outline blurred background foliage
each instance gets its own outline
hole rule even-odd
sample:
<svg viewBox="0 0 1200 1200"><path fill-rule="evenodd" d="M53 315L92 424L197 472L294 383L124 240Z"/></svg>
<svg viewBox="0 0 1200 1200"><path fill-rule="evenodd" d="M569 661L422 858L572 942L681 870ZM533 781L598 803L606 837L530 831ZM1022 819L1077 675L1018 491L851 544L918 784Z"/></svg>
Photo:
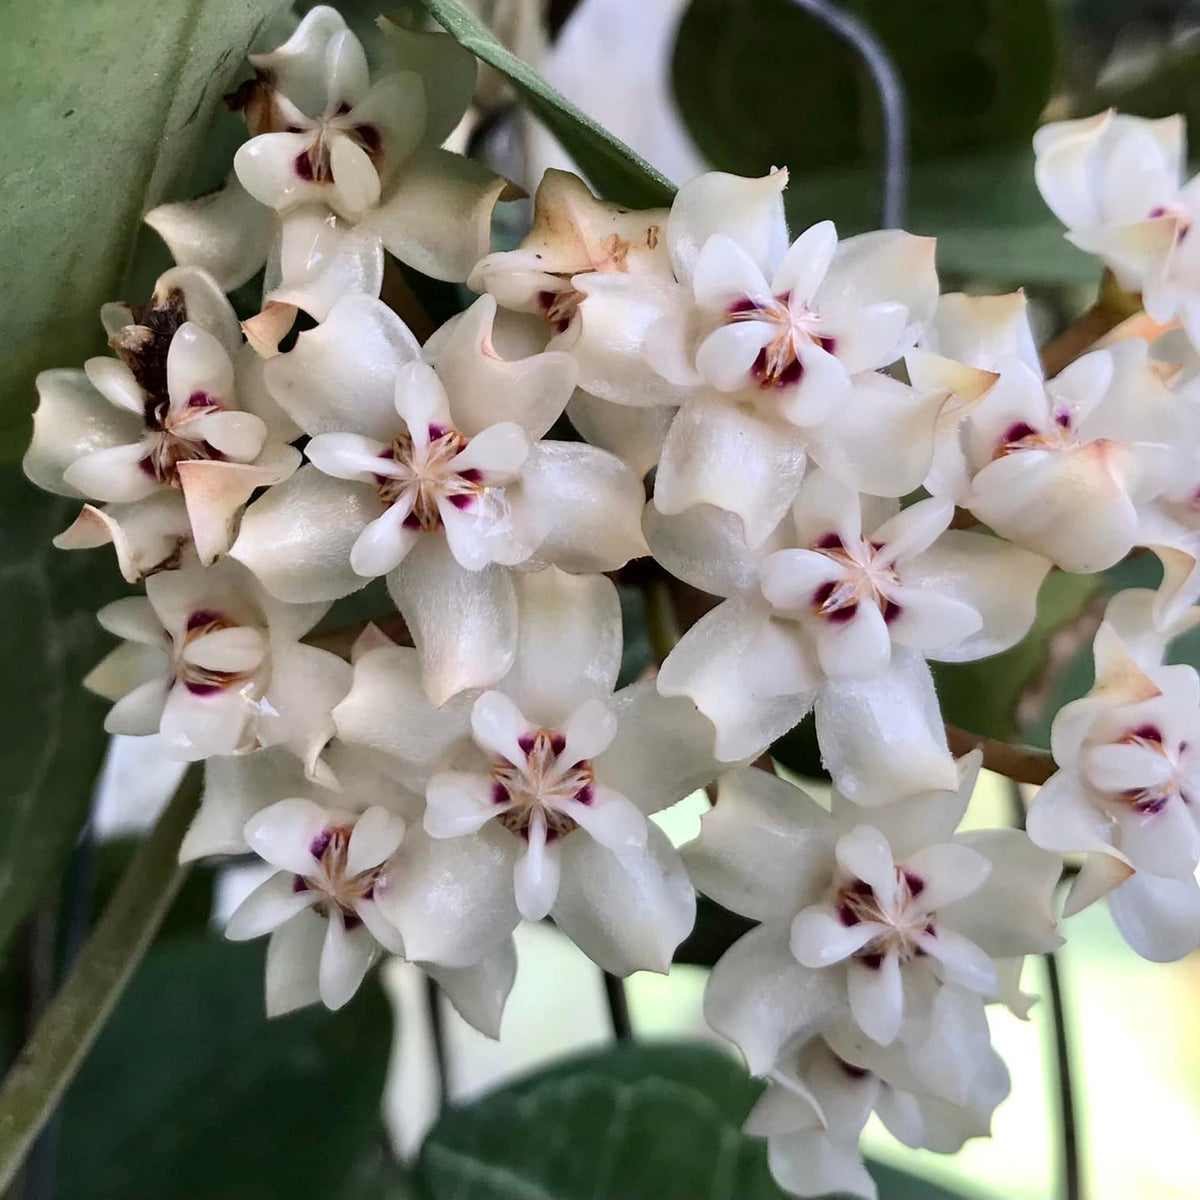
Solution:
<svg viewBox="0 0 1200 1200"><path fill-rule="evenodd" d="M236 865L195 872L16 1187L14 1197L346 1198L777 1196L760 1145L738 1132L757 1088L705 1030L699 1007L706 969L746 924L707 901L669 979L635 976L628 990L638 1044L613 1048L599 975L547 925L520 931L521 972L498 1047L475 1035L406 968L394 963L337 1016L311 1010L268 1024L261 1010L262 947L220 943L211 927L249 882ZM284 0L188 0L149 8L132 0L45 0L0 14L0 149L9 168L0 184L0 252L9 286L0 319L0 565L7 607L0 631L6 796L0 807L0 1054L10 1063L130 854L127 833L147 824L175 778L126 744L111 757L90 824L103 748L99 705L75 686L105 645L91 614L123 588L108 554L55 554L48 538L69 522L72 506L35 493L19 473L37 371L100 351L99 303L117 297L142 298L167 259L138 221L151 204L215 187L227 170L241 125L219 106L251 46L272 44L288 26ZM792 228L832 215L844 235L874 226L879 208L881 135L878 99L857 57L812 17L781 0L473 0L474 20L450 0L427 3L462 23L489 62L461 145L528 185L568 153L607 195L660 199L659 184L578 125L570 110L512 63L520 55L668 177L709 166L749 174L787 164ZM1049 337L1088 304L1099 276L1093 261L1067 244L1033 186L1030 134L1042 120L1089 114L1109 105L1140 115L1200 114L1200 0L844 0L881 38L904 80L912 134L906 227L937 236L945 288L1029 291L1040 333ZM1200 973L1195 960L1160 968L1133 959L1098 909L1071 919L1063 959L1081 1105L1085 1193L1095 1200L1195 1195L1200 1046L1192 1020ZM1099 577L1052 576L1043 592L1037 626L1023 644L989 662L943 668L937 677L948 720L976 732L1045 744L1052 712L1090 686L1090 638L1113 589L1157 583L1156 561L1144 554ZM1042 1004L1027 1025L997 1013L994 1032L1015 1078L991 1143L974 1143L952 1160L903 1150L871 1128L867 1139L884 1197L1042 1197L1061 1194L1048 1016ZM635 578L622 589L629 678L651 661L644 600ZM819 792L824 781L809 721L773 748L777 761ZM1008 822L1013 798L1006 782L986 776L969 816L980 825ZM377 0L352 0L341 6L378 60ZM676 842L690 837L707 800L696 795L662 821ZM462 293L409 277L432 311L446 315ZM556 146L517 104L509 75L566 147ZM1175 658L1200 665L1200 633L1177 644ZM428 1056L432 1030L442 1029L446 1078ZM498 228L498 239L519 237L520 207ZM249 313L257 301L253 286L235 300ZM1026 987L1045 987L1035 963Z"/></svg>

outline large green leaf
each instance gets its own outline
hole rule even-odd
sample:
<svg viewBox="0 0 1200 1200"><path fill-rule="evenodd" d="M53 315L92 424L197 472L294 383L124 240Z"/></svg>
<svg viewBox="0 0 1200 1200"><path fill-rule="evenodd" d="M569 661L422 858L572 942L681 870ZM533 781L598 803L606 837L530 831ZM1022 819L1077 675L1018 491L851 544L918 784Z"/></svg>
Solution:
<svg viewBox="0 0 1200 1200"><path fill-rule="evenodd" d="M503 46L476 16L456 0L416 0L419 4L466 48L506 77L605 199L640 208L670 205L674 190L673 185L645 161L550 86L534 69Z"/></svg>
<svg viewBox="0 0 1200 1200"><path fill-rule="evenodd" d="M7 611L0 627L0 715L5 735L0 743L0 777L5 782L0 812L0 954L35 901L53 881L84 820L107 739L102 727L106 703L82 689L80 680L114 642L95 622L96 608L124 590L111 553L104 550L69 552L54 550L49 541L77 515L79 504L36 491L15 466L0 467L0 511L5 515L0 541L0 577Z"/></svg>
<svg viewBox="0 0 1200 1200"><path fill-rule="evenodd" d="M0 453L10 461L19 455L28 436L27 416L34 404L33 379L40 368L75 364L100 343L99 309L102 302L119 298L140 218L149 207L175 193L189 176L216 106L259 29L284 0L175 0L151 5L141 0L38 0L6 7L0 44L0 105L5 113L0 151L6 169L0 188L0 260L5 266L6 294L0 318Z"/></svg>
<svg viewBox="0 0 1200 1200"><path fill-rule="evenodd" d="M790 0L692 0L679 25L673 63L673 80L681 114L702 152L717 166L749 175L763 174L772 165L788 165L798 172L858 161L882 144L879 105L870 79L851 46ZM977 147L1024 140L1035 128L1053 83L1055 30L1051 0L848 0L840 6L861 17L888 51L903 81L914 157L944 156Z"/></svg>
<svg viewBox="0 0 1200 1200"><path fill-rule="evenodd" d="M290 1200L336 1196L378 1133L391 1030L390 1008L373 978L346 1008L333 1015L318 1006L269 1022L263 1012L263 944L231 944L216 939L177 937L161 942L148 954L65 1099L57 1194L99 1200L154 1197L158 1200Z"/></svg>
<svg viewBox="0 0 1200 1200"><path fill-rule="evenodd" d="M712 1200L782 1200L786 1195L769 1176L765 1142L742 1135L741 1126L762 1088L730 1057L700 1044L630 1044L572 1058L494 1092L475 1103L446 1111L421 1148L420 1177L431 1200L668 1200L702 1196ZM949 1194L925 1182L873 1164L883 1198L920 1195L927 1200L941 1200Z"/></svg>

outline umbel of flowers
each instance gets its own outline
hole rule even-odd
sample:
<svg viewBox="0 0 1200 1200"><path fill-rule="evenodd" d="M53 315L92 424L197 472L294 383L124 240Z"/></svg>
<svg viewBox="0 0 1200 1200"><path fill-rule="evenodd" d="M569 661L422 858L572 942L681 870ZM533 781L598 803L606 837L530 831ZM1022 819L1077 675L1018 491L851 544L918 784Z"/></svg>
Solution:
<svg viewBox="0 0 1200 1200"><path fill-rule="evenodd" d="M904 1143L947 1152L986 1130L1009 1082L988 1036L985 1005L1029 1006L1018 986L1022 958L1058 946L1052 899L1066 855L1081 855L1067 911L1104 899L1133 950L1162 961L1200 945L1200 679L1190 666L1164 664L1171 639L1200 618L1200 342L1200 257L1188 233L1199 194L1181 179L1183 123L1107 115L1042 128L1036 139L1038 185L1072 236L1144 300L1163 345L1116 333L1045 379L1022 296L939 295L934 241L893 229L842 239L830 220L791 236L782 212L786 170L751 179L709 172L681 186L669 210L630 211L596 198L575 176L551 170L536 189L531 232L515 250L490 251L491 210L512 185L440 146L471 99L476 63L450 37L382 24L395 69L372 81L361 45L332 8L315 7L281 47L251 58L253 74L233 97L249 131L222 191L147 214L177 258L145 304L107 305L101 315L113 354L42 374L26 474L44 489L80 499L80 516L55 541L68 550L112 545L122 573L145 592L101 609L99 621L122 641L85 681L113 702L106 729L158 736L167 755L205 762L205 793L180 857L255 854L274 870L229 919L230 938L268 936L267 1010L346 1003L382 953L420 962L469 1022L494 1037L516 970L512 930L547 916L607 972L665 971L694 921L696 889L757 923L712 970L706 1014L768 1085L746 1128L768 1139L772 1172L791 1192L875 1194L856 1147L871 1111ZM1030 629L1047 572L1106 569L1140 546L1162 558L1162 587L1116 595L1095 639L1096 686L1053 720L1054 775L1033 801L1027 828L960 832L981 756L951 754L928 663L976 660L1015 645ZM652 676L618 689L623 625L611 572L644 555L710 600ZM385 254L480 295L423 344L380 298ZM368 624L343 656L306 639L333 602L382 577L409 634L397 641ZM833 792L821 801L762 767L760 755L811 711ZM706 785L714 801L693 844L674 849L653 815ZM224 294L266 264L262 310L241 326ZM310 326L279 351L299 311Z"/></svg>

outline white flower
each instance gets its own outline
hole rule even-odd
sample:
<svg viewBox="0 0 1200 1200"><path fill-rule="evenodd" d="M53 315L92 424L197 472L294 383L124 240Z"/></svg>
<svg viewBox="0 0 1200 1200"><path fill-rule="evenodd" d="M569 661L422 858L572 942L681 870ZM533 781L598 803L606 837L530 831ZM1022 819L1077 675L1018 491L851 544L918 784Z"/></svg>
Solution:
<svg viewBox="0 0 1200 1200"><path fill-rule="evenodd" d="M1156 961L1176 960L1200 945L1200 888L1194 875L1200 858L1200 821L1196 807L1200 792L1200 678L1192 667L1139 663L1130 654L1111 621L1104 622L1095 639L1096 682L1091 692L1059 710L1051 727L1051 750L1060 769L1039 791L1028 814L1029 835L1038 845L1061 852L1087 855L1064 906L1068 916L1106 895L1118 929L1140 955ZM1124 595L1114 598L1119 622L1125 602Z"/></svg>
<svg viewBox="0 0 1200 1200"><path fill-rule="evenodd" d="M1036 848L1023 832L1008 829L955 834L969 800L980 761L977 752L960 760L958 789L926 793L880 807L863 808L834 793L830 812L793 786L765 772L748 768L722 776L717 803L703 819L699 838L682 851L695 886L725 906L763 923L733 946L713 970L706 997L706 1014L713 1027L740 1047L753 1073L770 1070L785 1043L810 1037L835 1017L848 1017L879 1045L916 1045L927 1038L937 993L950 984L989 997L1000 990L996 959L1050 950L1060 944L1052 916L1053 890L1062 866L1058 856Z"/></svg>
<svg viewBox="0 0 1200 1200"><path fill-rule="evenodd" d="M835 713L853 707L878 710L872 732L902 746L901 728L914 735L904 751L942 762L933 778L919 777L914 786L946 785L946 760L936 703L919 657L957 662L982 657L1011 646L1026 633L1035 615L1037 591L1050 565L1045 559L986 535L947 529L954 507L934 497L899 510L896 502L858 495L819 470L808 471L789 515L765 544L753 550L727 516L705 506L673 519L647 512L646 532L656 558L673 573L703 590L730 597L690 629L663 663L658 686L665 695L688 695L717 727L717 757L729 761L753 755L797 722L817 700L818 728L846 725ZM829 763L841 763L846 747L821 739ZM912 689L909 704L887 700L888 688ZM867 756L877 753L865 735L851 733ZM923 710L930 712L930 733L917 735ZM887 678L874 703L868 685ZM861 680L863 687L847 691L845 685Z"/></svg>
<svg viewBox="0 0 1200 1200"><path fill-rule="evenodd" d="M643 275L671 282L672 277L664 233L669 211L664 209L632 210L596 198L581 179L568 172L550 168L543 176L535 193L533 227L515 250L489 253L475 267L466 282L474 291L491 293L500 307L495 333L499 342L517 342L528 347L523 353L556 348L561 340L571 341L583 295L572 284L574 276L593 272ZM673 412L669 407L636 408L606 400L578 388L566 408L571 421L589 442L618 454L642 476L657 463Z"/></svg>
<svg viewBox="0 0 1200 1200"><path fill-rule="evenodd" d="M300 307L322 321L338 298L356 291L377 295L382 281L383 250L436 279L462 280L489 246L492 210L510 185L478 163L440 148L471 100L477 69L474 57L446 34L408 31L381 19L381 27L398 70L371 83L363 47L334 9L312 7L288 41L270 53L250 56L257 75L234 95L252 135L235 155L236 178L215 194L154 209L145 219L162 235L178 261L207 267L228 289L247 282L269 257L264 314L250 323L251 340L270 354Z"/></svg>
<svg viewBox="0 0 1200 1200"><path fill-rule="evenodd" d="M1186 157L1184 117L1177 115L1154 121L1107 111L1093 117L1052 123L1040 128L1032 139L1036 156L1035 176L1044 200L1068 228L1067 238L1082 249L1098 256L1115 275L1123 290L1142 293L1146 311L1158 321L1168 321L1181 309L1200 315L1200 247L1188 235L1197 215L1200 194L1195 180L1182 183Z"/></svg>
<svg viewBox="0 0 1200 1200"><path fill-rule="evenodd" d="M484 296L426 351L431 367L403 322L381 302L362 296L343 298L320 327L301 335L294 351L270 360L263 369L271 394L312 438L305 451L311 463L248 509L231 555L249 566L272 594L293 602L336 598L386 573L390 590L420 647L429 697L438 705L464 687L484 686L501 677L511 661L516 618L513 584L506 566L555 563L574 571L612 570L645 550L640 524L644 490L633 470L605 451L577 443L538 441L561 412L574 384L574 366L565 354L545 353L510 362L497 356L489 337L495 302Z"/></svg>
<svg viewBox="0 0 1200 1200"><path fill-rule="evenodd" d="M875 1200L878 1189L863 1164L858 1147L860 1133L873 1111L896 1138L908 1146L955 1154L968 1138L989 1134L992 1113L1009 1092L1009 1074L991 1044L982 1002L969 992L949 985L941 991L927 1040L914 1047L881 1047L862 1037L850 1022L837 1021L819 1036L785 1052L769 1076L770 1083L744 1125L747 1133L767 1138L770 1169L779 1185L800 1196L851 1194Z"/></svg>
<svg viewBox="0 0 1200 1200"><path fill-rule="evenodd" d="M815 225L788 248L781 196L787 172L778 171L760 180L706 173L680 188L666 223L665 244L676 281L644 274L594 273L574 276L570 286L582 295L575 322L555 341L579 361L581 388L626 406L682 404L667 434L655 483L655 505L669 515L706 502L740 515L751 543L760 544L787 511L809 456L848 484L876 494L901 495L916 488L930 465L934 425L945 394L920 392L876 372L910 349L937 302L932 241L894 230L838 242L832 224Z"/></svg>
<svg viewBox="0 0 1200 1200"><path fill-rule="evenodd" d="M331 734L329 711L348 689L350 669L338 656L297 641L325 614L326 604L288 605L270 598L241 565L227 558L207 568L195 564L153 575L146 582L146 596L120 599L99 610L99 623L125 641L95 668L84 682L92 690L116 702L104 720L109 733L143 735L158 732L167 754L178 759L195 760L283 743L305 758L311 772L322 771L315 757Z"/></svg>
<svg viewBox="0 0 1200 1200"><path fill-rule="evenodd" d="M39 402L32 441L23 463L27 475L42 488L63 494L106 502L110 507L87 506L80 520L58 539L58 545L73 548L114 542L122 570L131 581L176 562L184 543L191 540L203 562L209 562L229 548L238 512L255 490L286 480L301 462L299 452L287 444L298 432L263 391L257 357L243 344L234 312L212 278L194 268L174 268L159 278L150 304L133 308L110 304L103 313L111 344L121 358L89 358L83 370L49 370L38 375Z"/></svg>
<svg viewBox="0 0 1200 1200"><path fill-rule="evenodd" d="M339 738L393 754L416 785L424 779L427 803L422 830L411 830L398 856L383 909L400 930L411 956L453 966L471 962L509 934L520 920L550 916L596 963L619 975L643 968L664 972L694 918L694 896L675 850L648 817L712 779L718 768L704 749L710 738L706 724L687 702L660 697L649 680L612 693L621 658L620 612L615 587L601 576L574 577L552 568L516 578L520 628L513 668L490 691L461 694L436 710L424 698L416 654L404 647L370 650L356 661L352 691L333 712Z"/></svg>
<svg viewBox="0 0 1200 1200"><path fill-rule="evenodd" d="M1181 481L1192 467L1200 437L1200 409L1169 390L1141 339L1131 339L1079 358L1051 381L1043 382L1022 293L995 297L943 296L920 349L907 357L910 376L920 386L950 388L960 400L940 428L938 456L926 485L932 493L953 499L1004 537L1048 557L1067 571L1091 572L1107 568L1125 556L1139 538L1139 507Z"/></svg>

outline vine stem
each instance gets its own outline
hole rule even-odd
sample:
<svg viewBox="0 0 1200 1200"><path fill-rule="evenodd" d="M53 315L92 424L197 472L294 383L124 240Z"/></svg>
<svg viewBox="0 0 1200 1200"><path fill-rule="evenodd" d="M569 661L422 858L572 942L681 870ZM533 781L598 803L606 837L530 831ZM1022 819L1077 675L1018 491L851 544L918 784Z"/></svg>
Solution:
<svg viewBox="0 0 1200 1200"><path fill-rule="evenodd" d="M8 1188L116 1004L164 918L187 872L178 862L178 850L200 799L202 774L198 764L191 767L147 837L142 841L72 970L13 1065L0 1091L0 1195Z"/></svg>
<svg viewBox="0 0 1200 1200"><path fill-rule="evenodd" d="M611 1027L615 1038L618 1042L626 1042L632 1040L632 1028L624 980L607 972L603 972L603 980L606 1000L610 1016Z"/></svg>
<svg viewBox="0 0 1200 1200"><path fill-rule="evenodd" d="M1122 336L1146 336L1151 342L1169 327L1156 324L1142 312L1141 296L1121 290L1110 270L1105 269L1095 303L1067 326L1060 334L1045 345L1040 352L1043 369L1047 377L1054 376L1115 331ZM1117 328L1127 323L1129 327L1122 332Z"/></svg>
<svg viewBox="0 0 1200 1200"><path fill-rule="evenodd" d="M1050 753L1033 747L1010 743L972 733L953 725L945 725L947 741L952 753L957 757L977 748L983 750L983 767L1005 776L1015 783L1038 785L1045 783L1058 769Z"/></svg>

